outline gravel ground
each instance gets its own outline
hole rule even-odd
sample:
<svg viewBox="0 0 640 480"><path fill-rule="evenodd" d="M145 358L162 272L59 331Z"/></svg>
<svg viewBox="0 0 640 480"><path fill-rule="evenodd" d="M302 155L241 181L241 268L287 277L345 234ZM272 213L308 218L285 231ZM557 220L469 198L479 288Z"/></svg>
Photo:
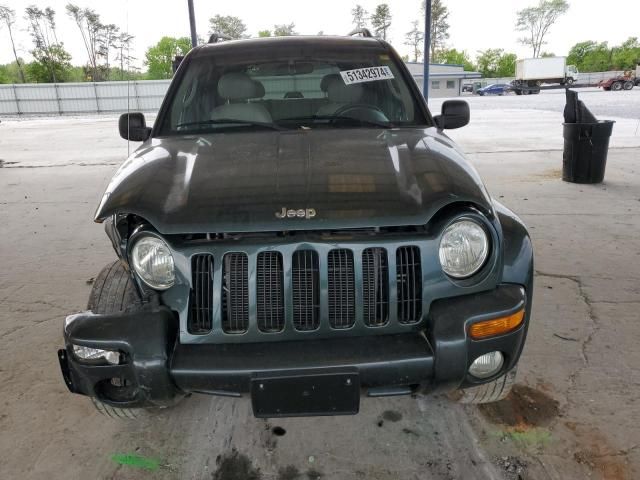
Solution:
<svg viewBox="0 0 640 480"><path fill-rule="evenodd" d="M463 407L442 397L429 397L365 400L357 417L291 419L269 422L252 418L249 401L194 396L172 411L146 416L136 423L117 422L98 415L85 398L68 394L59 374L55 353L61 344L61 325L65 314L84 309L93 278L114 255L101 227L90 220L106 184L126 153L126 143L117 137L116 119L102 117L7 121L0 123L0 265L0 478L41 479L313 479L633 479L640 478L640 407L640 383L637 312L640 301L640 135L635 133L640 95L635 92L590 92L582 97L597 115L608 115L617 120L605 184L594 186L570 185L559 180L562 160L561 96L553 92L531 97L469 98L474 116L471 126L450 133L468 152L493 195L519 213L531 229L536 251L536 285L534 313L515 392L505 401L487 408ZM636 104L636 117L629 116L623 97Z"/></svg>

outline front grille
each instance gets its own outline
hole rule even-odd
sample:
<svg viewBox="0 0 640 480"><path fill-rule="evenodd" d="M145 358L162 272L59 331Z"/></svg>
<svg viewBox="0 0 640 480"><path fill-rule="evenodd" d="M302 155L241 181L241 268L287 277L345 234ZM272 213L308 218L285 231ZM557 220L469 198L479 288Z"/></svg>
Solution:
<svg viewBox="0 0 640 480"><path fill-rule="evenodd" d="M332 328L342 329L349 328L355 323L355 284L354 273L353 254L351 250L341 249L330 250L328 257L327 263L328 273L328 301L329 307L328 311L329 321Z"/></svg>
<svg viewBox="0 0 640 480"><path fill-rule="evenodd" d="M270 252L261 252L257 258L256 278L257 296L257 318L258 328L264 332L278 332L283 330L284 326L284 299L282 255L278 252Z"/></svg>
<svg viewBox="0 0 640 480"><path fill-rule="evenodd" d="M247 331L249 324L249 306L248 283L248 258L246 254L242 253L229 253L224 256L223 266L222 299L222 328L225 333L243 333Z"/></svg>
<svg viewBox="0 0 640 480"><path fill-rule="evenodd" d="M317 252L310 250L297 251L293 254L291 275L292 281L293 323L296 330L303 331L309 331L316 330L319 326L319 265Z"/></svg>
<svg viewBox="0 0 640 480"><path fill-rule="evenodd" d="M202 334L210 332L212 328L213 300L212 296L213 292L213 256L208 254L192 256L192 284L190 308L190 315L188 325L189 332L193 334Z"/></svg>
<svg viewBox="0 0 640 480"><path fill-rule="evenodd" d="M413 246L399 248L396 252L397 288L397 309L398 319L400 323L413 323L417 322L421 319L422 311L422 278L421 269L420 252L418 248Z"/></svg>
<svg viewBox="0 0 640 480"><path fill-rule="evenodd" d="M368 326L381 326L387 323L388 319L388 268L387 253L385 249L381 248L368 248L362 253L363 289L363 321Z"/></svg>
<svg viewBox="0 0 640 480"><path fill-rule="evenodd" d="M364 327L374 327L381 332L398 333L403 331L401 325L414 326L423 319L423 291L421 253L419 246L401 246L396 249L373 247L355 251L350 249L316 250L310 245L303 250L294 251L289 258L284 250L276 248L250 255L244 252L223 253L218 260L217 253L194 255L191 260L192 280L187 330L190 334L201 335L210 333L247 334L248 341L256 341L259 334L273 333L318 331L325 336L331 330L353 329L353 335L368 334Z"/></svg>

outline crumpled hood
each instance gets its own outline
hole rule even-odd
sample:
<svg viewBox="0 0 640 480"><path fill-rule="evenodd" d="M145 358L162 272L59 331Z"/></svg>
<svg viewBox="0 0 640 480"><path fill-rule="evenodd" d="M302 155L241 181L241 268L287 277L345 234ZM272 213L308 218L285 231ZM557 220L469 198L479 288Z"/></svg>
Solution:
<svg viewBox="0 0 640 480"><path fill-rule="evenodd" d="M149 139L119 169L112 179L96 212L96 221L101 221L115 213L133 213L145 218L162 234L334 229L425 224L443 206L452 202L469 201L492 211L490 199L475 169L466 161L449 138L431 129L328 129L275 132L226 133ZM282 209L312 209L316 214L298 218L277 218Z"/></svg>

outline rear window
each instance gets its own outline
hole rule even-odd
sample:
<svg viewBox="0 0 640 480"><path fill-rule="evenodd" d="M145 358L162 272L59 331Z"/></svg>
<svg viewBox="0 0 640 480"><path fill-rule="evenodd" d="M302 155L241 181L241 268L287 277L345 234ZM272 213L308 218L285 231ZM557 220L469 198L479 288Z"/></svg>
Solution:
<svg viewBox="0 0 640 480"><path fill-rule="evenodd" d="M417 103L402 71L390 55L377 49L362 48L319 51L315 48L275 49L265 45L264 49L253 48L244 55L238 55L238 48L232 54L217 54L213 48L210 54L197 56L189 62L161 124L160 135L254 129L339 128L368 128L414 126L427 126L428 122Z"/></svg>

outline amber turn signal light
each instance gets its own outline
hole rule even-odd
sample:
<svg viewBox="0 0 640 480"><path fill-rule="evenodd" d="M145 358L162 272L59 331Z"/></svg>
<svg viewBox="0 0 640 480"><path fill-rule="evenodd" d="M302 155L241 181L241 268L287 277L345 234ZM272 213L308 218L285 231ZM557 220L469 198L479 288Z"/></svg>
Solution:
<svg viewBox="0 0 640 480"><path fill-rule="evenodd" d="M469 334L471 338L477 340L504 334L512 331L518 328L523 322L525 310L523 309L513 314L508 316L480 322L473 324L469 327Z"/></svg>

